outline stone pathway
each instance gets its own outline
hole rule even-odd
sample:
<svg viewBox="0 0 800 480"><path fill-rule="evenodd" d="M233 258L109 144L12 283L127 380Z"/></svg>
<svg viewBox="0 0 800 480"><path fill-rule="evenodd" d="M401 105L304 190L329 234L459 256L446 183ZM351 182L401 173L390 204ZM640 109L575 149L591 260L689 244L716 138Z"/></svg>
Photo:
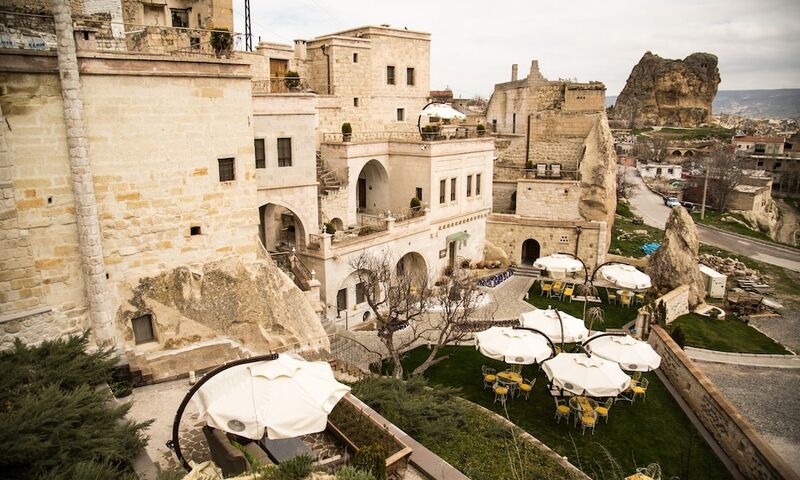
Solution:
<svg viewBox="0 0 800 480"><path fill-rule="evenodd" d="M751 320L750 324L762 332L780 343L795 353L800 352L800 309L787 309L781 313L781 317L771 317L759 318Z"/></svg>
<svg viewBox="0 0 800 480"><path fill-rule="evenodd" d="M794 369L748 366L697 361L697 364L702 370L722 392L741 412L764 438L789 465L800 475L800 458L797 454L800 449L800 404L795 396L800 389L800 370Z"/></svg>
<svg viewBox="0 0 800 480"><path fill-rule="evenodd" d="M686 346L684 350L691 359L697 361L746 366L778 368L800 369L800 357L792 355L753 354L722 352Z"/></svg>

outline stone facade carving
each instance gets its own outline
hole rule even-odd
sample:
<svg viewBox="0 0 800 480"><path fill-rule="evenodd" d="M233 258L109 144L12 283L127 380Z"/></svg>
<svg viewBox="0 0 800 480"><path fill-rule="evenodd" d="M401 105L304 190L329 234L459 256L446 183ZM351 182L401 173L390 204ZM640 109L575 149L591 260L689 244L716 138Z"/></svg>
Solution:
<svg viewBox="0 0 800 480"><path fill-rule="evenodd" d="M712 122L712 102L716 94L720 79L717 56L707 53L694 53L682 60L664 59L648 51L633 69L614 106L614 119L630 127L640 128L644 126L655 125L687 127L695 127Z"/></svg>

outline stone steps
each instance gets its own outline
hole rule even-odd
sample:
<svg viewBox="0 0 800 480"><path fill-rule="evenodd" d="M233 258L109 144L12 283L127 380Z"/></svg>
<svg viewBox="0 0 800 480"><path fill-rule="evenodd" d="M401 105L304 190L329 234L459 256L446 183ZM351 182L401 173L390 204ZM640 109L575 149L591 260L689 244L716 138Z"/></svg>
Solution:
<svg viewBox="0 0 800 480"><path fill-rule="evenodd" d="M535 278L539 278L541 275L541 271L533 266L527 265L519 265L512 268L514 275Z"/></svg>

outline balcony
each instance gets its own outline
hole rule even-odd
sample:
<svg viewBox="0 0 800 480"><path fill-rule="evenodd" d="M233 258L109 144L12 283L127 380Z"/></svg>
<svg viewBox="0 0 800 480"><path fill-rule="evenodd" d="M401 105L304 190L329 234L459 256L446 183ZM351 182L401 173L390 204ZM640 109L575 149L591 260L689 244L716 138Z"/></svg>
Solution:
<svg viewBox="0 0 800 480"><path fill-rule="evenodd" d="M489 139L493 138L484 131L479 131L476 125L444 125L433 131L414 131L398 132L392 131L370 132L360 132L349 134L345 140L345 134L339 133L323 133L323 143L336 144L357 144L394 141L399 142L442 142L469 139Z"/></svg>
<svg viewBox="0 0 800 480"><path fill-rule="evenodd" d="M267 78L258 78L252 80L252 94L255 95L305 93L323 93L327 91L327 85L312 85L307 77L291 76L274 76Z"/></svg>
<svg viewBox="0 0 800 480"><path fill-rule="evenodd" d="M409 229L413 230L419 226L427 228L427 216L429 211L427 208L409 209L399 212L358 212L358 225L336 231L333 235L327 234L309 234L309 242L307 246L307 253L322 255L325 259L337 250L355 246L359 248L363 248L362 242L370 242L384 236L399 232L408 233Z"/></svg>

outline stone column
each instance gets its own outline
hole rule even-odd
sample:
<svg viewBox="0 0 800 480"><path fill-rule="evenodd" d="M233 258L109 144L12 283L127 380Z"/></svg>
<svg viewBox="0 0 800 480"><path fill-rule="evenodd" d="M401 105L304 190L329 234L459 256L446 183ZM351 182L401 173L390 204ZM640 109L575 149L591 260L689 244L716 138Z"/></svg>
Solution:
<svg viewBox="0 0 800 480"><path fill-rule="evenodd" d="M57 39L58 67L62 93L69 154L71 181L74 198L79 240L79 249L86 297L89 308L92 332L98 346L115 346L114 329L111 312L111 304L105 270L101 235L87 142L83 125L79 75L72 19L69 0L51 0Z"/></svg>

